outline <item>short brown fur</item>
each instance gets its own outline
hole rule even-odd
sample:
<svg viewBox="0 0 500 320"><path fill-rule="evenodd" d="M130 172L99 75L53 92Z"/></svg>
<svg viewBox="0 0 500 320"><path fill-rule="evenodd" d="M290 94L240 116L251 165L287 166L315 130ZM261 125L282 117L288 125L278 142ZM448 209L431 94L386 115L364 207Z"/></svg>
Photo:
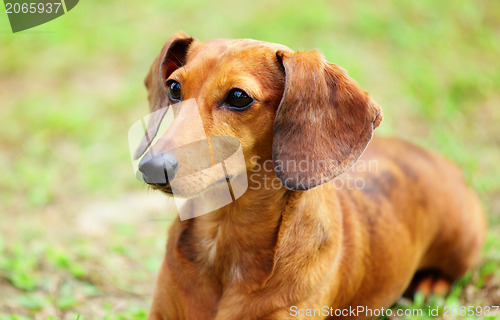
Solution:
<svg viewBox="0 0 500 320"><path fill-rule="evenodd" d="M374 308L389 307L405 290L418 270L436 269L447 282L462 276L477 260L478 252L484 241L486 224L478 199L465 184L459 169L437 154L423 150L401 140L375 137L365 149L382 117L382 110L339 66L326 62L318 52L296 53L284 46L251 40L217 40L201 43L182 33L177 33L167 43L153 65L146 81L152 111L166 104L165 79L175 79L182 85L183 99L196 99L207 135L226 135L238 138L242 146L250 179L248 191L234 202L216 211L185 221L175 220L170 228L166 255L160 270L149 320L179 320L322 319L326 317L291 317L290 307L313 309L328 306L338 309L359 306ZM300 186L300 172L266 170L265 163L273 160L275 165L280 159L321 159L325 157L333 160L308 173L309 182ZM233 87L242 88L256 99L256 103L245 112L235 112L219 107L224 95ZM180 123L166 132L162 139L182 144L183 130L189 130L189 124ZM352 179L366 182L362 189L345 187ZM276 182L273 188L262 188L265 179ZM374 163L376 168L362 168L368 163Z"/></svg>

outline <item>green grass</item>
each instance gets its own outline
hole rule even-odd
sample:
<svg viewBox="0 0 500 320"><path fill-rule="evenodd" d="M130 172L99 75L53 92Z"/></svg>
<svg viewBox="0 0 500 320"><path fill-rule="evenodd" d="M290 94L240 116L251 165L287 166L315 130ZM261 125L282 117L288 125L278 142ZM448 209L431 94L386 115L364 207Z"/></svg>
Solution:
<svg viewBox="0 0 500 320"><path fill-rule="evenodd" d="M127 133L128 127L147 112L146 94L142 81L153 59L172 32L182 30L201 40L225 37L244 37L282 43L298 50L320 49L329 60L343 66L383 108L385 115L379 134L400 136L443 153L462 167L468 180L481 197L490 222L490 229L481 264L456 285L446 300L401 302L395 308L415 308L427 306L499 304L500 228L500 107L500 1L382 1L362 2L340 1L258 1L239 3L227 0L209 1L155 1L143 2L103 0L98 2L81 1L70 13L45 25L17 34L11 34L6 15L0 15L0 167L0 319L144 319L150 300L155 271L160 264L168 222L158 223L149 219L166 218L154 210L130 210L129 200L147 191L134 179L129 160ZM85 228L82 216L93 212L101 208L96 219L100 234ZM112 219L100 218L116 211Z"/></svg>

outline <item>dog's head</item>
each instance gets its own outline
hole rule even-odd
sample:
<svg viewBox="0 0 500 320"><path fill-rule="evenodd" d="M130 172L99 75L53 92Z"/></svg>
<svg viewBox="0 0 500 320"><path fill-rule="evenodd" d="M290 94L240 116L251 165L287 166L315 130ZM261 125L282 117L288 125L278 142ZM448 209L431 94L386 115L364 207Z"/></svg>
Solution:
<svg viewBox="0 0 500 320"><path fill-rule="evenodd" d="M286 188L296 190L306 190L333 179L354 164L366 147L374 130L382 121L382 109L347 74L345 70L334 64L327 62L319 52L295 52L281 45L246 39L233 40L225 39L200 42L180 32L170 38L153 64L146 78L151 111L182 101L195 100L206 136L229 136L238 139L244 154L246 170L250 172L267 160L273 162L275 174ZM184 145L191 133L189 116L176 118L171 126L151 149L161 155L162 150ZM163 159L157 162L161 165L176 163L187 159ZM158 189L168 190L168 181L165 186L156 184ZM221 180L208 177L213 181ZM155 162L149 159L149 165Z"/></svg>

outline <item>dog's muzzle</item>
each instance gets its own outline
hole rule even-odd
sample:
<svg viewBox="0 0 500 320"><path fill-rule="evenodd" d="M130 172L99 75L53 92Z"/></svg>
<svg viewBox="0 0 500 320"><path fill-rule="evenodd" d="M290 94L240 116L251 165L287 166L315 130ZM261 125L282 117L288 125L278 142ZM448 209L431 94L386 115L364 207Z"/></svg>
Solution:
<svg viewBox="0 0 500 320"><path fill-rule="evenodd" d="M169 181L173 180L177 169L178 164L175 155L168 153L156 153L152 150L149 150L141 160L138 168L142 175L144 181L148 184L160 187L166 186Z"/></svg>
<svg viewBox="0 0 500 320"><path fill-rule="evenodd" d="M241 144L237 138L229 136L207 136L199 110L195 100L193 99L160 108L133 124L129 131L129 141L132 164L136 178L167 194L171 195L178 210L181 220L189 219L212 211L227 205L240 197L248 188L245 160ZM168 137L169 130L178 134Z"/></svg>

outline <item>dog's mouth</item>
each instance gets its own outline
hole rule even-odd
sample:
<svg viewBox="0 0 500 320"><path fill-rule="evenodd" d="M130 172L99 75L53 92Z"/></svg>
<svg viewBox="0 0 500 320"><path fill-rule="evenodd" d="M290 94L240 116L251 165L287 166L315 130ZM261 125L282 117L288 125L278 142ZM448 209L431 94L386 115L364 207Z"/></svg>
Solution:
<svg viewBox="0 0 500 320"><path fill-rule="evenodd" d="M168 198L172 199L176 206L181 220L190 219L215 210L229 204L237 199L246 191L248 184L246 171L240 174L234 175L233 174L219 175L215 178L205 171L194 174L180 179L180 182L175 179L170 183L162 184L150 184L151 188L159 191L166 195ZM217 173L216 167L212 167L208 173Z"/></svg>
<svg viewBox="0 0 500 320"><path fill-rule="evenodd" d="M141 180L149 184L152 189L160 191L167 195L171 195L182 198L190 198L205 194L222 185L227 189L229 185L237 184L241 185L239 189L247 189L245 161L239 140L233 137L225 136L213 136L208 139L199 140L167 151L157 152L150 150L141 159L136 173ZM236 177L244 175L245 179ZM229 194L223 190L224 195Z"/></svg>
<svg viewBox="0 0 500 320"><path fill-rule="evenodd" d="M174 196L174 194L170 185L171 184L150 184L148 185L152 188L151 189L159 191L167 195L168 196Z"/></svg>
<svg viewBox="0 0 500 320"><path fill-rule="evenodd" d="M191 198L198 196L204 193L208 192L221 186L230 185L230 181L234 178L232 174L229 174L216 180L212 183L208 185L204 185L202 189L189 187L185 188L173 188L170 183L162 184L148 184L152 190L159 191L166 195L170 197ZM196 182L196 178L190 185L200 186L200 181ZM186 185L185 181L182 185Z"/></svg>

